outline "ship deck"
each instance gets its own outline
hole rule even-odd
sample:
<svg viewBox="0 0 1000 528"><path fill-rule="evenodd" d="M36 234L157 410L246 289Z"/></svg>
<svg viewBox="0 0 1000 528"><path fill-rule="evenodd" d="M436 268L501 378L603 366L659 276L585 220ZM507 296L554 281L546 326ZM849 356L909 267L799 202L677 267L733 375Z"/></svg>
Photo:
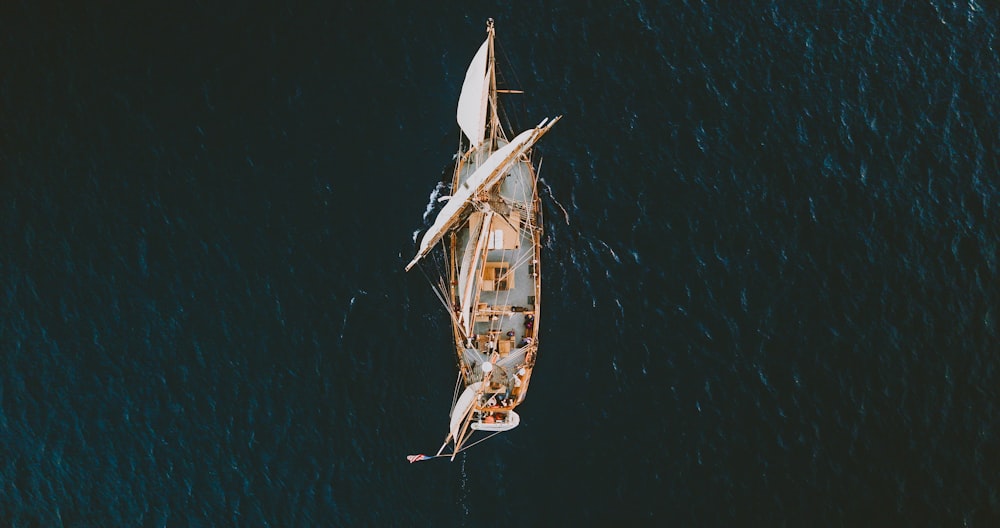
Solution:
<svg viewBox="0 0 1000 528"><path fill-rule="evenodd" d="M502 231L497 240L490 237L496 249L487 249L485 268L478 286L479 292L478 303L473 307L474 317L473 333L476 337L476 349L487 354L495 346L501 357L511 350L524 345L535 336L534 320L537 314L536 295L539 271L532 230L527 220L535 217L535 194L533 173L527 162L523 161L514 165L510 172L496 188L488 203L494 215L490 231ZM467 226L459 231L456 246L460 261L462 255L470 245L475 246L477 241L471 239L472 225L482 222L483 212L475 212ZM465 281L460 278L457 291L464 291ZM470 170L461 176L466 178Z"/></svg>

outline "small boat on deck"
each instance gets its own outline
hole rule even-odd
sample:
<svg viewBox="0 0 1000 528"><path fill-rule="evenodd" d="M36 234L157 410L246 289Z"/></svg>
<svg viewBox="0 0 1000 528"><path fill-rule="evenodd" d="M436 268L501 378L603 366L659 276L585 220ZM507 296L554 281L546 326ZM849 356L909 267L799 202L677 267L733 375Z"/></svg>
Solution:
<svg viewBox="0 0 1000 528"><path fill-rule="evenodd" d="M539 328L541 304L542 214L538 192L538 172L531 156L533 146L561 118L546 119L537 125L510 137L501 121L498 93L520 93L512 90L498 90L494 49L495 26L491 18L487 23L487 35L467 71L458 105L457 120L462 133L451 185L451 195L421 239L415 256L406 266L407 271L418 265L425 271L452 322L455 359L459 370L447 436L436 456L411 455L410 462L437 457L450 457L486 438L470 441L475 433L496 434L513 429L521 422L516 409L525 399L539 349Z"/></svg>

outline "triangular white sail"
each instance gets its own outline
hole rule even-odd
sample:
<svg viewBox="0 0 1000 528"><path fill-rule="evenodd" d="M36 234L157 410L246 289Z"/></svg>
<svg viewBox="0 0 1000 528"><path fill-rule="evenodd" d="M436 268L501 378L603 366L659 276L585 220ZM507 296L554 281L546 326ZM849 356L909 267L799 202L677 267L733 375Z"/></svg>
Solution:
<svg viewBox="0 0 1000 528"><path fill-rule="evenodd" d="M404 269L409 270L427 253L459 216L469 199L493 184L543 135L562 117L560 116L550 121L546 118L536 127L521 133L509 143L492 154L459 188L437 216L434 223L423 236L418 253Z"/></svg>
<svg viewBox="0 0 1000 528"><path fill-rule="evenodd" d="M488 37L474 57L467 71L457 109L457 121L460 127L469 140L472 147L478 146L484 139L487 114L487 105L489 89L489 75L487 70L489 43Z"/></svg>
<svg viewBox="0 0 1000 528"><path fill-rule="evenodd" d="M458 399L452 411L449 430L451 434L451 438L455 439L456 443L459 441L464 423L470 412L472 410L473 404L483 385L483 382L477 382L469 385Z"/></svg>

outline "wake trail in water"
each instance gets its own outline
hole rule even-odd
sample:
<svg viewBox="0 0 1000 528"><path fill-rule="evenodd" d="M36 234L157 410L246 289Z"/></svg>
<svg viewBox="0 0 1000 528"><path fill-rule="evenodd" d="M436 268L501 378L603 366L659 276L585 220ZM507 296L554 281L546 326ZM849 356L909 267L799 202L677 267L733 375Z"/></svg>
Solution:
<svg viewBox="0 0 1000 528"><path fill-rule="evenodd" d="M462 519L462 526L467 526L470 512L470 510L467 499L469 494L468 489L468 477L466 471L466 461L467 457L464 453L461 455L460 468L461 473L460 486L460 490L459 501L462 507L463 518Z"/></svg>
<svg viewBox="0 0 1000 528"><path fill-rule="evenodd" d="M435 205L444 197L443 193L448 186L445 182L439 182L432 191L429 197L423 216L423 220L426 222L435 209Z"/></svg>
<svg viewBox="0 0 1000 528"><path fill-rule="evenodd" d="M541 183L543 188L548 196L559 208L562 211L566 225L570 225L570 221L568 213L564 206L555 198L550 186L543 179L539 178L539 183Z"/></svg>

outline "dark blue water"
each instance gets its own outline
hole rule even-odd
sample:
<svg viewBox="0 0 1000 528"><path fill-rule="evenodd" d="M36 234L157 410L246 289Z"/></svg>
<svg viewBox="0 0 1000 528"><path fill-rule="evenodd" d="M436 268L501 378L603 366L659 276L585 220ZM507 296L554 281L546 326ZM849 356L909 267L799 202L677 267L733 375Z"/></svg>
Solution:
<svg viewBox="0 0 1000 528"><path fill-rule="evenodd" d="M988 2L811 2L544 2L486 10L447 3L246 7L21 2L0 8L0 524L7 526L491 526L514 522L527 525L656 526L996 526L1000 521L998 289L1000 108L999 10ZM567 116L542 142L547 224L541 350L521 427L449 462L405 463L405 454L433 451L444 438L454 376L448 324L422 274L402 273L429 198L459 143L453 110L462 78L489 16L495 17L505 80L528 93L507 100L523 127L559 113Z"/></svg>

